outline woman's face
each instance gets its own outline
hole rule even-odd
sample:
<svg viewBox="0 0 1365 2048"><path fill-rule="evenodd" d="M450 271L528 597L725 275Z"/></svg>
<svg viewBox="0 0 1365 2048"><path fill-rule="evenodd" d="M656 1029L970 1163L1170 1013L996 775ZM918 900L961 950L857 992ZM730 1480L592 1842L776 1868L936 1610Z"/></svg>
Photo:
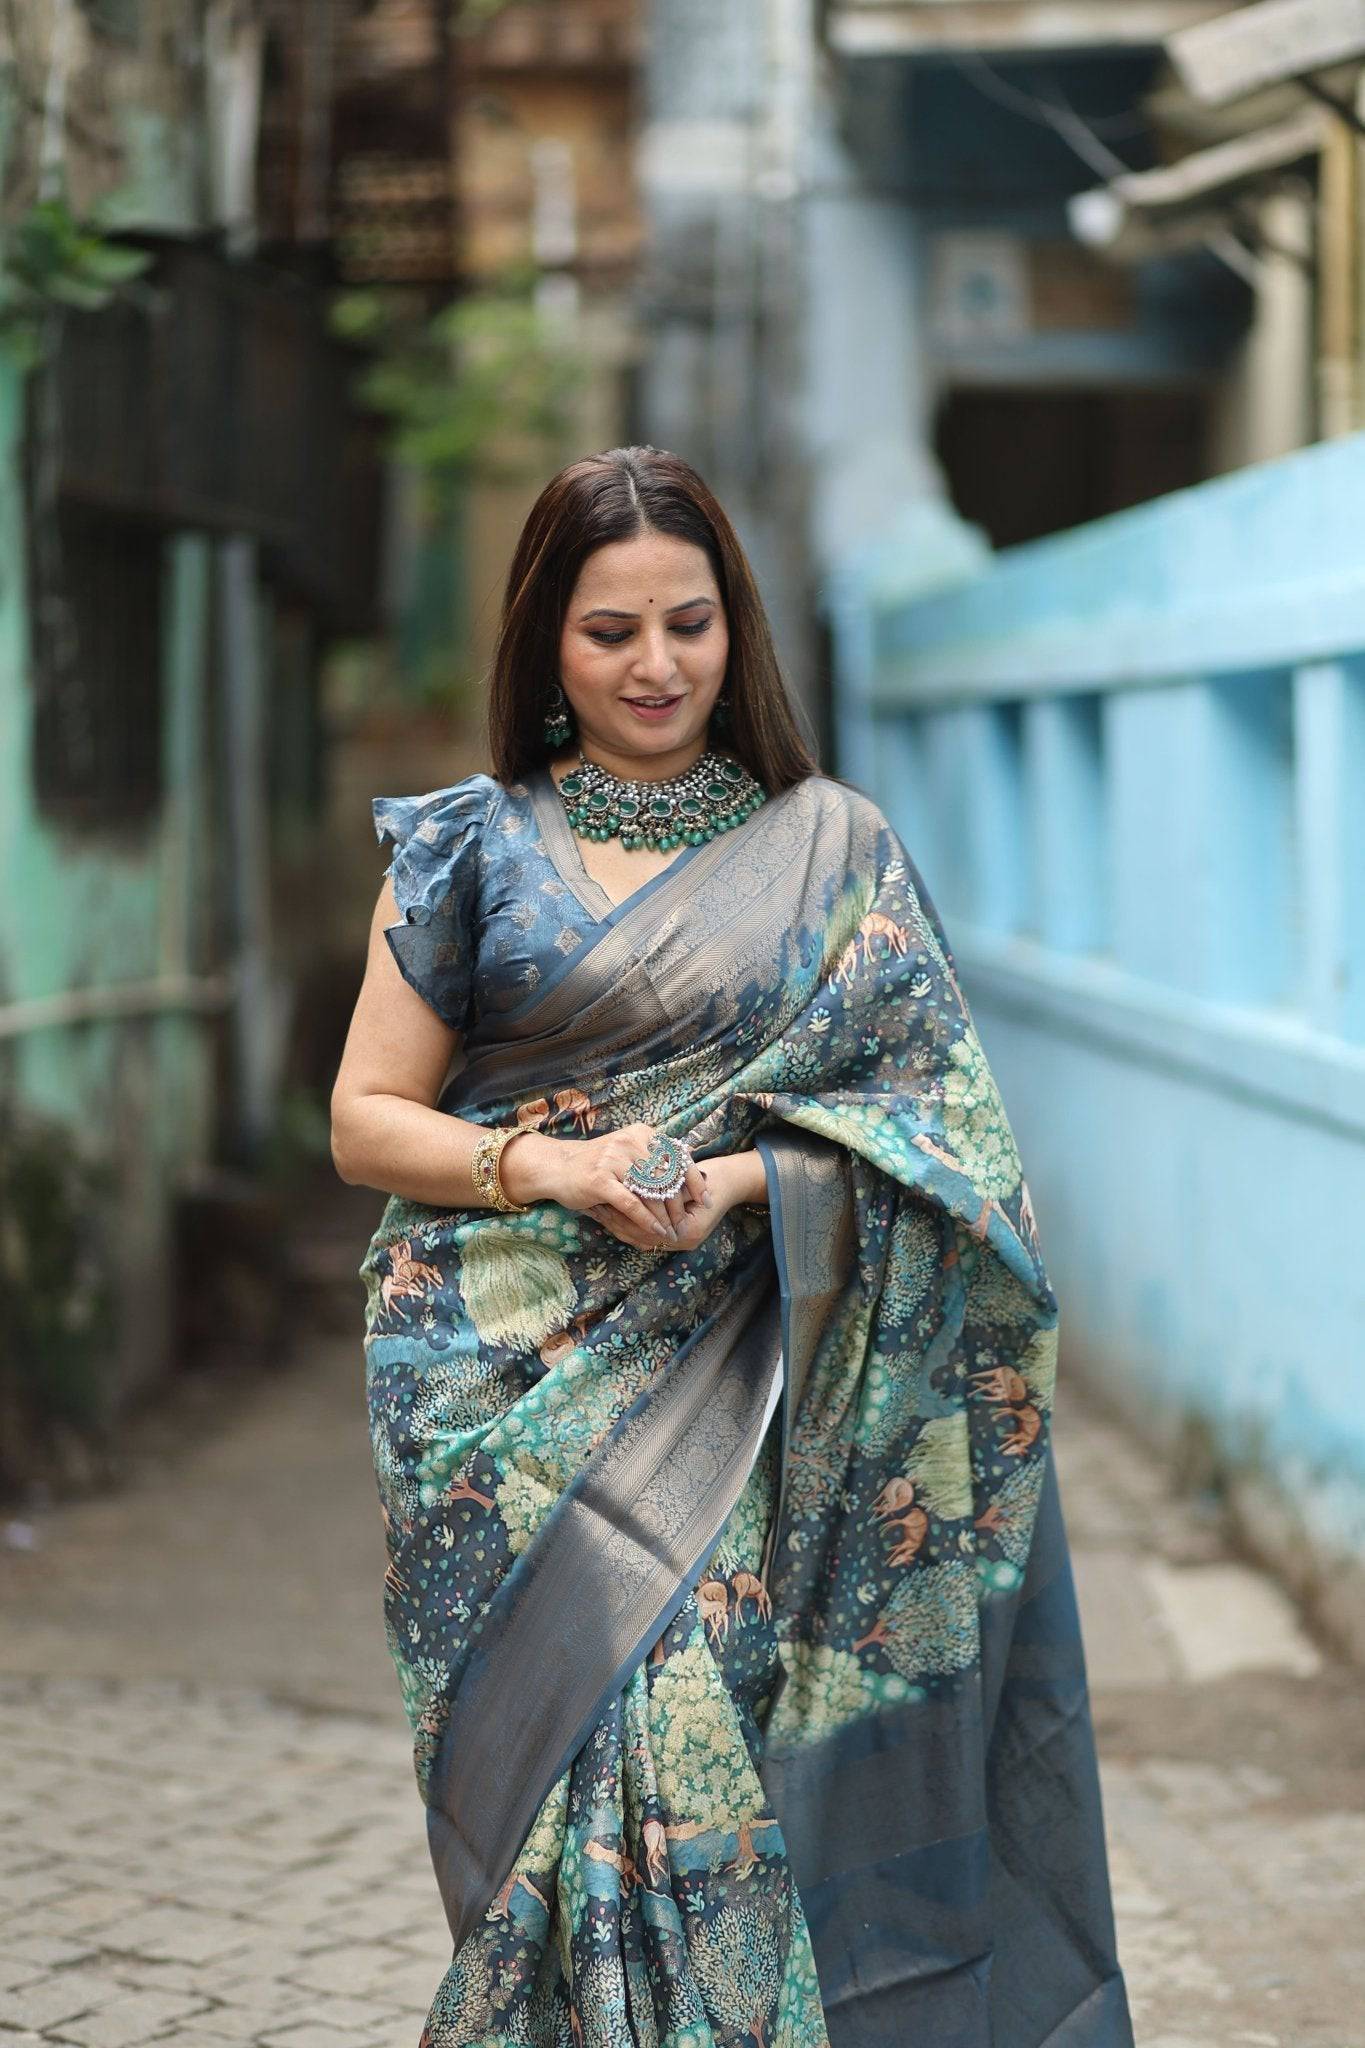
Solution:
<svg viewBox="0 0 1365 2048"><path fill-rule="evenodd" d="M564 617L560 645L560 676L577 728L572 747L623 776L661 779L681 772L707 748L707 719L725 676L729 644L727 622L709 559L701 547L648 530L627 540L602 545L585 559ZM631 698L672 698L668 708L651 716L632 709Z"/></svg>

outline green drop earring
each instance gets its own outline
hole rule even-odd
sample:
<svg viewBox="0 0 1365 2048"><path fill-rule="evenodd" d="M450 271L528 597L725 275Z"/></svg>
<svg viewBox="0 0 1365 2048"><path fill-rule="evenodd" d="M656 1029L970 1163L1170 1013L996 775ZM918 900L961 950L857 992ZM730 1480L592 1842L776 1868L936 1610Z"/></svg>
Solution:
<svg viewBox="0 0 1365 2048"><path fill-rule="evenodd" d="M557 680L552 686L548 705L543 718L543 731L546 744L552 747L559 747L566 743L571 735L567 700L561 685Z"/></svg>

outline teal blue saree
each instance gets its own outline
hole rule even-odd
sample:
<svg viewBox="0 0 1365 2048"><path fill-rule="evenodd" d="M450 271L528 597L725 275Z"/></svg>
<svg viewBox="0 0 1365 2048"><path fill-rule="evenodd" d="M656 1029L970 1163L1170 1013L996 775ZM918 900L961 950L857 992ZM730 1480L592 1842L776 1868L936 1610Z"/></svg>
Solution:
<svg viewBox="0 0 1365 2048"><path fill-rule="evenodd" d="M699 1161L753 1146L764 1161L769 1209L732 1208L695 1250L642 1253L553 1201L519 1214L390 1198L364 1259L367 1403L388 1555L383 1602L452 1950L421 2048L563 2043L596 2048L1132 2048L1116 1951L1084 1660L1050 1440L1059 1319L1017 1150L936 913L908 854L872 800L821 775L798 783L613 907L586 875L546 772L504 788L483 775L423 797L375 800L403 920L387 934L400 970L462 1034L440 1107L489 1126L529 1123L568 1142L639 1120L687 1140Z"/></svg>

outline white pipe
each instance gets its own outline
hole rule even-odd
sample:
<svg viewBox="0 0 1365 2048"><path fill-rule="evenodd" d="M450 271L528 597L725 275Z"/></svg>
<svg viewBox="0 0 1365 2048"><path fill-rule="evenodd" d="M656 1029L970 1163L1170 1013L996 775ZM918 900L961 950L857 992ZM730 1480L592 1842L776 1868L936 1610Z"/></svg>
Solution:
<svg viewBox="0 0 1365 2048"><path fill-rule="evenodd" d="M0 1039L12 1039L34 1031L86 1022L187 1010L218 1010L226 1007L234 994L234 979L229 973L209 976L171 976L67 990L0 1006Z"/></svg>

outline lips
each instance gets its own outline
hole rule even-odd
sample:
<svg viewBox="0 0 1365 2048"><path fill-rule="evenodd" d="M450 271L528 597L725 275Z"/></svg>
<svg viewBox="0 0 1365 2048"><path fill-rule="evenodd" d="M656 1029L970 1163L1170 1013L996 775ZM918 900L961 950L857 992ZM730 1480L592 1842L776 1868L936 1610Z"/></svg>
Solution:
<svg viewBox="0 0 1365 2048"><path fill-rule="evenodd" d="M650 708L658 708L664 705L677 701L682 693L675 693L662 697L627 697L624 701L634 704L644 705Z"/></svg>

